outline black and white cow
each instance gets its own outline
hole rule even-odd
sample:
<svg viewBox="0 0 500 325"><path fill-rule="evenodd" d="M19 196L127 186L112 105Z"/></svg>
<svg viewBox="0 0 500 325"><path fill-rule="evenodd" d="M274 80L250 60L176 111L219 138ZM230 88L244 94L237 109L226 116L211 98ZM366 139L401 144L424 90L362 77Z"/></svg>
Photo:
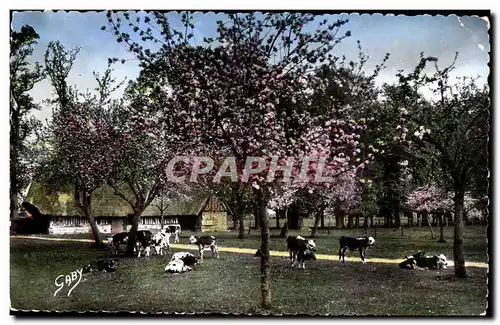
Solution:
<svg viewBox="0 0 500 325"><path fill-rule="evenodd" d="M346 255L349 250L359 250L360 256L363 264L367 263L366 262L366 250L370 247L375 245L375 239L372 237L351 237L341 236L339 240L340 245L339 254L339 262L340 260L344 263L346 259Z"/></svg>
<svg viewBox="0 0 500 325"><path fill-rule="evenodd" d="M413 269L416 267L420 268L433 269L442 269L447 268L447 263L446 256L443 254L431 256L425 256L425 252L419 252L419 253L406 257L407 259L398 265L402 268L408 268Z"/></svg>
<svg viewBox="0 0 500 325"><path fill-rule="evenodd" d="M409 256L405 256L406 260L400 263L399 264L400 268L410 269L414 269L417 265L417 264L416 260L425 258L425 252L420 251L416 253Z"/></svg>
<svg viewBox="0 0 500 325"><path fill-rule="evenodd" d="M119 246L123 244L126 245L128 242L128 233L126 232L120 232L122 233L117 233L112 236L107 237L108 246L109 248L114 250L114 255L117 255Z"/></svg>
<svg viewBox="0 0 500 325"><path fill-rule="evenodd" d="M180 235L180 230L179 226L166 226L165 231L170 233L173 238L173 243L178 243L180 242L179 233Z"/></svg>
<svg viewBox="0 0 500 325"><path fill-rule="evenodd" d="M152 239L153 245L154 246L156 255L163 255L164 251L168 252L169 250L170 252L170 239L171 233L164 231L166 230L161 230L161 231L154 235Z"/></svg>
<svg viewBox="0 0 500 325"><path fill-rule="evenodd" d="M313 239L309 239L309 240L301 236L288 236L286 240L286 245L289 251L290 259L293 268L295 261L297 261L300 269L301 268L305 269L305 260L316 260L316 257L314 253L316 250L316 245Z"/></svg>
<svg viewBox="0 0 500 325"><path fill-rule="evenodd" d="M203 236L199 237L195 236L191 236L188 242L197 246L198 246L199 254L200 256L200 260L203 260L203 253L205 248L209 248L212 252L212 256L216 256L217 259L219 259L219 250L216 243L216 237L214 236Z"/></svg>
<svg viewBox="0 0 500 325"><path fill-rule="evenodd" d="M193 254L186 252L180 252L174 254L169 262L165 268L164 272L173 273L181 273L191 271L193 266L197 264L198 260Z"/></svg>
<svg viewBox="0 0 500 325"><path fill-rule="evenodd" d="M153 246L153 239L152 241L153 236L152 232L148 230L138 230L136 234L136 245L138 253L138 257L142 256L141 255L141 251L144 250L145 252L145 256L148 257L150 253L150 247Z"/></svg>
<svg viewBox="0 0 500 325"><path fill-rule="evenodd" d="M111 259L107 259L103 260L98 260L96 264L90 264L90 263L84 266L82 272L85 273L89 273L94 271L115 272L116 270L116 261Z"/></svg>
<svg viewBox="0 0 500 325"><path fill-rule="evenodd" d="M186 266L193 266L198 264L198 259L194 254L187 252L179 252L174 254L173 254L170 261L177 260L182 260Z"/></svg>

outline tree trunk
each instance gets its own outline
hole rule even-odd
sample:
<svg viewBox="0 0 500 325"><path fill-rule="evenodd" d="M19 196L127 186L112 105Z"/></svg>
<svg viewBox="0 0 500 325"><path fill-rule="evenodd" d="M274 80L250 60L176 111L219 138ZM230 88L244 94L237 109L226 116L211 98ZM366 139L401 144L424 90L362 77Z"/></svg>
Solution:
<svg viewBox="0 0 500 325"><path fill-rule="evenodd" d="M100 237L100 232L98 228L95 220L92 214L91 199L91 193L85 192L87 191L80 190L75 185L75 198L77 205L83 213L90 225L93 239L95 241L94 245L98 246L102 245L102 241Z"/></svg>
<svg viewBox="0 0 500 325"><path fill-rule="evenodd" d="M464 209L464 199L465 191L459 186L455 186L454 209L454 240L453 251L455 271L455 276L460 277L466 277L466 273L464 256L463 245L463 227L464 219L463 221Z"/></svg>
<svg viewBox="0 0 500 325"><path fill-rule="evenodd" d="M256 206L254 216L254 225L255 229L259 229L260 228L260 224L261 218L259 216L259 208L260 207Z"/></svg>
<svg viewBox="0 0 500 325"><path fill-rule="evenodd" d="M353 217L350 213L348 216L348 219L347 228L350 228L348 229L352 228L352 225Z"/></svg>
<svg viewBox="0 0 500 325"><path fill-rule="evenodd" d="M321 215L321 221L320 226L323 230L325 228L324 217L325 219L325 214L324 211Z"/></svg>
<svg viewBox="0 0 500 325"><path fill-rule="evenodd" d="M334 211L336 222L336 227L337 229L341 229L344 228L344 215L343 211L342 211L336 207Z"/></svg>
<svg viewBox="0 0 500 325"><path fill-rule="evenodd" d="M280 226L279 220L280 218L280 210L277 210L276 213L276 226L279 230Z"/></svg>
<svg viewBox="0 0 500 325"><path fill-rule="evenodd" d="M393 211L394 211L394 226L395 228L399 228L401 226L401 222L400 211L399 206L396 206Z"/></svg>
<svg viewBox="0 0 500 325"><path fill-rule="evenodd" d="M321 219L322 211L317 211L315 215L315 222L311 232L311 238L315 238L317 234L317 230L319 226Z"/></svg>
<svg viewBox="0 0 500 325"><path fill-rule="evenodd" d="M267 212L267 199L264 192L263 194L263 189L257 190L258 200L258 206L260 219L261 231L261 249L262 253L261 260L261 302L262 308L267 309L271 309L271 301L270 276L270 264L269 257L270 259L269 246L270 237L269 226L269 220Z"/></svg>
<svg viewBox="0 0 500 325"><path fill-rule="evenodd" d="M132 220L132 226L129 233L128 240L126 255L130 257L135 255L134 254L134 248L136 245L136 236L138 229L138 225L140 218L141 212L143 211L134 211L133 217Z"/></svg>
<svg viewBox="0 0 500 325"><path fill-rule="evenodd" d="M244 219L242 214L238 216L239 228L239 232L238 237L239 239L243 239L245 234L244 223Z"/></svg>
<svg viewBox="0 0 500 325"><path fill-rule="evenodd" d="M285 223L280 232L279 237L284 238L287 236L288 232L288 224L286 220Z"/></svg>
<svg viewBox="0 0 500 325"><path fill-rule="evenodd" d="M19 204L17 194L13 188L16 185L12 186L14 185L11 183L11 187L10 192L11 190L10 197L10 219L17 219L19 215L18 211L19 209Z"/></svg>
<svg viewBox="0 0 500 325"><path fill-rule="evenodd" d="M235 229L237 229L237 225L238 221L236 217L234 216L232 217L233 225L233 229L237 230Z"/></svg>
<svg viewBox="0 0 500 325"><path fill-rule="evenodd" d="M447 242L444 239L444 214L442 213L439 214L440 228L440 240L437 242L443 243Z"/></svg>
<svg viewBox="0 0 500 325"><path fill-rule="evenodd" d="M423 212L422 215L422 219L425 216L428 223L429 228L431 233L431 239L435 239L435 237L432 227L432 221L430 217L428 212Z"/></svg>

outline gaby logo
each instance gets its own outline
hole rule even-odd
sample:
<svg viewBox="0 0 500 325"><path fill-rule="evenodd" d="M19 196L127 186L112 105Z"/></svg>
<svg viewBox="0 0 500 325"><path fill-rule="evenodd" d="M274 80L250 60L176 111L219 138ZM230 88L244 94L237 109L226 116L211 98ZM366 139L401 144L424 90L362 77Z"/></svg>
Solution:
<svg viewBox="0 0 500 325"><path fill-rule="evenodd" d="M54 294L54 298L60 290L64 288L64 286L69 287L74 283L74 284L68 292L67 296L69 297L71 293L80 282L82 278L83 267L82 269L74 271L69 274L65 275L60 275L54 280L55 284L58 288Z"/></svg>

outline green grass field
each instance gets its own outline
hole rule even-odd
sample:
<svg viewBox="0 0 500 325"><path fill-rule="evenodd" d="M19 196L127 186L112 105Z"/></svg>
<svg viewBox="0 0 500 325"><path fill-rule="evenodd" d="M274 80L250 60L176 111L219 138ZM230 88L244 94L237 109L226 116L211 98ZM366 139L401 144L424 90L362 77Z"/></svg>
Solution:
<svg viewBox="0 0 500 325"><path fill-rule="evenodd" d="M11 307L24 310L88 310L166 312L191 312L260 313L259 260L247 254L222 253L219 261L207 254L204 262L191 272L179 275L164 275L163 270L169 257L131 258L119 257L116 273L88 273L68 298L66 288L53 297L56 288L54 281L58 275L67 274L98 258L110 256L107 250L90 248L88 243L53 242L19 239L11 239L10 282ZM336 261L316 261L307 263L306 270L292 269L285 257L271 257L273 308L272 313L281 314L384 315L478 315L486 310L487 269L469 267L467 279L453 278L453 266L443 271L429 270L401 270L396 264L354 263L341 264ZM452 258L451 226L446 234L447 243L442 244L430 239L429 229L406 229L403 238L399 230L377 229L377 246L368 251L368 260L372 257L400 258L421 248L428 253L442 253ZM486 262L486 227L473 226L465 229L465 260ZM363 230L321 232L317 241L319 254L337 254L339 235L363 235ZM235 232L219 233L219 246L258 248L260 243L256 230L246 240L238 240ZM272 238L271 250L285 250L283 238ZM180 243L186 243L189 233L184 232ZM70 237L88 238L88 235L75 235Z"/></svg>

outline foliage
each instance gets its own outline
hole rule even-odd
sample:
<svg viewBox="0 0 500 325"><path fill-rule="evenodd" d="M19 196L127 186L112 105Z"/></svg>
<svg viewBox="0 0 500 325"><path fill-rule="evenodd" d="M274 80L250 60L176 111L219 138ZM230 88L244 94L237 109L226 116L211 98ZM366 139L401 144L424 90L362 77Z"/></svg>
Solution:
<svg viewBox="0 0 500 325"><path fill-rule="evenodd" d="M37 62L32 63L31 58L33 51L33 47L37 42L39 36L31 26L25 25L18 31L11 31L10 62L10 178L12 195L17 196L32 180L40 161L40 152L38 144L40 136L41 122L32 115L32 111L40 109L38 105L34 103L33 99L29 93L37 83L45 78L45 74L42 66ZM17 207L10 208L17 210Z"/></svg>

